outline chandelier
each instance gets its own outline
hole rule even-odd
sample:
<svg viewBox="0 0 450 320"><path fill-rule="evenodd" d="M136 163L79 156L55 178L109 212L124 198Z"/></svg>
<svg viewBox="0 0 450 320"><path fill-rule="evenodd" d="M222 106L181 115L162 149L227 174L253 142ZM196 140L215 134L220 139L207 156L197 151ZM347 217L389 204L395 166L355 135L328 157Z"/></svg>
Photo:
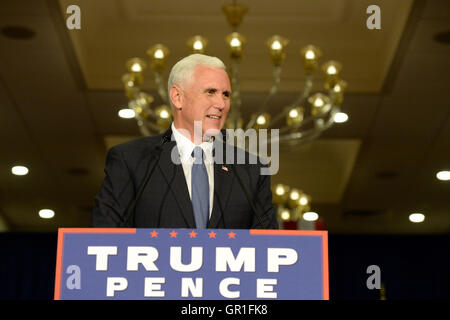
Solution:
<svg viewBox="0 0 450 320"><path fill-rule="evenodd" d="M303 89L296 100L275 114L271 114L270 102L278 91L281 79L281 65L286 56L285 50L289 40L278 35L271 36L266 42L273 67L273 73L272 85L258 111L251 115L249 119L244 119L241 110L242 105L239 78L239 65L244 52L246 37L236 31L249 8L233 1L232 4L224 5L222 9L233 32L226 36L225 40L228 46L231 60L230 76L232 91L230 106L230 110L225 127L231 129L279 129L278 136L279 142L294 144L309 142L316 138L336 122L345 122L348 118L346 114L340 111L344 93L347 83L339 78L342 66L339 62L332 60L324 63L321 68L325 75L325 80L323 86L325 92L312 92L313 84L319 65L319 59L322 54L321 50L313 45L307 45L300 50L301 59L305 80ZM167 58L170 53L169 49L164 44L155 44L147 50L150 60L150 66L153 73L157 91L164 104L155 107L151 106L154 99L150 94L141 91L140 87L143 82L143 74L148 64L141 58L131 58L126 63L127 73L123 75L122 80L126 95L129 101L127 109L120 111L127 113L131 118L135 118L142 135L147 136L164 132L170 125L172 121L172 111L170 107L166 84L163 75L166 65ZM204 37L197 35L186 41L191 53L205 53L208 42Z"/></svg>
<svg viewBox="0 0 450 320"><path fill-rule="evenodd" d="M272 192L273 196L272 201L276 207L277 211L277 215L281 222L294 221L298 221L303 218L305 213L310 213L311 205L311 197L301 190L296 188L293 188L283 184L277 184L272 187ZM316 217L313 221L319 217Z"/></svg>

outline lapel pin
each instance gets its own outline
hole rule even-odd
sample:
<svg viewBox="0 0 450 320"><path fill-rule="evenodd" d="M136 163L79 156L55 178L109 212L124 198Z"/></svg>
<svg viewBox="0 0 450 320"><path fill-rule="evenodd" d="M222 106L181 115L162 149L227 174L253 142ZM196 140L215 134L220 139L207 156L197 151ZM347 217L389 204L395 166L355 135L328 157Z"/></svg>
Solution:
<svg viewBox="0 0 450 320"><path fill-rule="evenodd" d="M224 166L222 166L222 170L226 171L227 172L228 172L228 168Z"/></svg>

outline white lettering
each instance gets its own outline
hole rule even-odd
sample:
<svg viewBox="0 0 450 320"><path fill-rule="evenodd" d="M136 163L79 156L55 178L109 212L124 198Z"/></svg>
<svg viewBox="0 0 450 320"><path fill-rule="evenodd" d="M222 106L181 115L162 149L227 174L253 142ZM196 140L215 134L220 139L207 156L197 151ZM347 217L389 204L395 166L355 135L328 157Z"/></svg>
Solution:
<svg viewBox="0 0 450 320"><path fill-rule="evenodd" d="M181 296L184 297L189 297L189 293L190 291L192 297L203 297L203 278L196 278L195 280L195 284L192 278L182 278L181 281Z"/></svg>
<svg viewBox="0 0 450 320"><path fill-rule="evenodd" d="M272 291L274 290L273 286L277 285L277 279L257 279L257 298L271 298L276 299L277 297L277 292Z"/></svg>
<svg viewBox="0 0 450 320"><path fill-rule="evenodd" d="M165 292L161 290L161 284L165 283L165 278L163 277L146 277L144 281L145 281L144 288L144 296L147 297L163 297L165 296Z"/></svg>
<svg viewBox="0 0 450 320"><path fill-rule="evenodd" d="M216 247L216 271L220 272L224 272L228 271L227 265L231 272L238 272L242 270L242 266L244 266L244 272L255 272L255 248L242 248L240 249L236 258L234 257L233 252L230 247Z"/></svg>
<svg viewBox="0 0 450 320"><path fill-rule="evenodd" d="M122 291L126 290L128 286L128 282L126 278L120 277L108 277L107 280L107 297L114 297L116 291Z"/></svg>
<svg viewBox="0 0 450 320"><path fill-rule="evenodd" d="M138 271L139 264L143 265L146 271L157 271L159 270L154 262L158 259L159 254L157 249L153 247L143 246L128 246L127 265L127 271Z"/></svg>
<svg viewBox="0 0 450 320"><path fill-rule="evenodd" d="M279 265L292 265L296 263L298 259L297 251L291 248L267 248L267 264L268 272L279 272Z"/></svg>
<svg viewBox="0 0 450 320"><path fill-rule="evenodd" d="M185 272L191 272L198 271L202 267L203 263L203 247L191 247L191 260L190 264L182 264L182 247L171 247L170 250L170 267L176 271Z"/></svg>
<svg viewBox="0 0 450 320"><path fill-rule="evenodd" d="M255 248L241 248L236 258L234 256L232 251L230 247L216 247L216 272L226 272L228 265L230 272L239 272L244 266L244 272L255 272Z"/></svg>
<svg viewBox="0 0 450 320"><path fill-rule="evenodd" d="M115 246L88 246L87 254L90 255L96 255L96 271L107 271L108 269L108 256L111 255L117 255L117 247Z"/></svg>
<svg viewBox="0 0 450 320"><path fill-rule="evenodd" d="M238 278L224 278L220 283L219 287L219 291L222 296L226 298L235 299L239 298L240 296L240 291L231 291L228 289L230 285L240 285L240 279Z"/></svg>

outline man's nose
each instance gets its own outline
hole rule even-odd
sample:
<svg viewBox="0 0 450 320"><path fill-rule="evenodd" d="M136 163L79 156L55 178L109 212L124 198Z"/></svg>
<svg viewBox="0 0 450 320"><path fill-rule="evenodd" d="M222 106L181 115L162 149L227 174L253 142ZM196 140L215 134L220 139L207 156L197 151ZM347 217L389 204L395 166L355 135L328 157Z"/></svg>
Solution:
<svg viewBox="0 0 450 320"><path fill-rule="evenodd" d="M215 102L214 106L221 111L225 108L228 102L227 98L222 96L218 96L218 97Z"/></svg>

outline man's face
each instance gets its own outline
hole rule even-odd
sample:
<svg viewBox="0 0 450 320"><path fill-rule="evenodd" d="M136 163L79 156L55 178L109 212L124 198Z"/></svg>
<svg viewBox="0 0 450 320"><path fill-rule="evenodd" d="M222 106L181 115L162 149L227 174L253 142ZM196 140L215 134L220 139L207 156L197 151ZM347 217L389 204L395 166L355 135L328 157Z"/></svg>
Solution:
<svg viewBox="0 0 450 320"><path fill-rule="evenodd" d="M197 66L194 71L192 79L185 84L182 89L178 106L180 106L182 110L176 110L179 116L175 124L182 128L189 130L192 138L194 137L194 121L202 121L202 136L204 136L205 132L209 135L214 135L218 134L225 124L226 117L230 109L230 102L231 88L229 79L225 70L220 69L207 66Z"/></svg>

